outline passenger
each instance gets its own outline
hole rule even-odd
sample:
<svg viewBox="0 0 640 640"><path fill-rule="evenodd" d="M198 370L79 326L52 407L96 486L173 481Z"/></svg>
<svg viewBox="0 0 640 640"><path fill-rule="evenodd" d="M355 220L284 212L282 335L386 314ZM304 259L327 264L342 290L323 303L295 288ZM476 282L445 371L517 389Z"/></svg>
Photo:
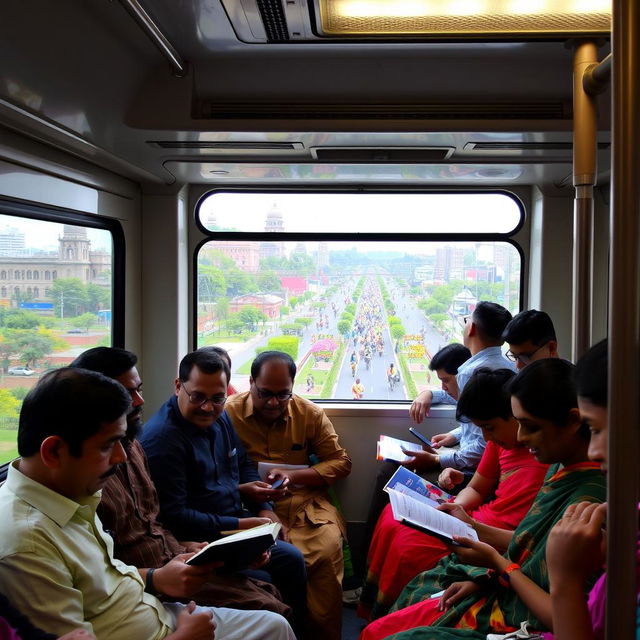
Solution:
<svg viewBox="0 0 640 640"><path fill-rule="evenodd" d="M458 396L458 388L456 380L456 375L460 366L472 356L467 347L455 343L446 346L439 350L433 357L429 365L430 369L435 371L442 384L442 390L429 391L433 402L455 404ZM380 465L373 490L364 531L362 562L366 565L366 554L372 539L374 529L383 510L389 502L388 494L382 490L398 467L398 463L387 460ZM437 478L432 476L430 479L435 482Z"/></svg>
<svg viewBox="0 0 640 640"><path fill-rule="evenodd" d="M514 365L503 356L500 348L503 343L502 334L511 317L510 311L493 302L480 301L470 316L465 317L464 322L463 343L470 350L472 357L460 366L456 378L458 388L461 393L465 384L475 370L480 367L515 369ZM436 445L436 449L442 447L451 447L459 443L460 447L455 451L439 453L433 449L412 454L412 459L404 463L422 472L436 469L440 470L450 467L463 471L473 471L478 465L486 444L478 427L472 423L464 420L459 427L448 433L435 435L431 439ZM433 399L432 391L423 391L413 402L410 409L410 418L417 423L421 423L429 412Z"/></svg>
<svg viewBox="0 0 640 640"><path fill-rule="evenodd" d="M488 633L507 633L519 628L522 621L528 621L534 630L546 630L552 626L548 576L544 557L546 541L551 528L562 516L569 505L582 501L603 502L605 495L605 483L599 464L588 461L589 431L582 422L572 379L572 364L559 359L547 359L531 363L509 383L513 416L519 421L518 440L529 449L539 462L552 465L532 507L513 533L507 552L503 555L491 545L466 538L455 538L464 547L457 547L454 553L442 559L434 569L419 575L408 585L394 605L396 611L370 624L361 635L361 640L371 640L392 637L396 640L451 640L458 638L485 640ZM444 589L444 594L436 600L430 596Z"/></svg>
<svg viewBox="0 0 640 640"><path fill-rule="evenodd" d="M150 470L159 498L161 520L178 539L202 541L218 539L222 531L244 529L279 520L268 501L283 495L285 490L271 490L267 483L261 482L254 465L247 455L224 409L229 373L227 362L211 350L199 350L187 354L180 363L175 393L146 424L140 440L147 456ZM294 625L297 630L304 619L306 606L306 579L303 555L295 547L279 539L263 569L250 575L275 583L288 606L292 606Z"/></svg>
<svg viewBox="0 0 640 640"><path fill-rule="evenodd" d="M457 413L468 416L482 430L487 446L477 470L468 486L459 493L453 503L443 505L439 508L472 525L481 540L504 551L509 545L513 531L527 513L543 482L548 466L537 461L517 439L518 423L511 413L510 397L505 386L515 375L512 370L480 368L472 375L458 401ZM386 615L404 587L419 573L430 569L450 551L447 545L439 539L407 526L394 519L391 507L387 506L378 522L369 552L368 573L357 615L371 620Z"/></svg>
<svg viewBox="0 0 640 640"><path fill-rule="evenodd" d="M227 396L230 396L238 392L237 391L230 381L232 364L231 358L227 350L219 346L215 345L210 345L201 347L197 350L202 351L206 351L208 350L219 355L221 357L227 362L230 371L228 384L227 385Z"/></svg>
<svg viewBox="0 0 640 640"><path fill-rule="evenodd" d="M289 607L281 602L279 593L273 585L236 573L222 570L217 574L202 575L196 568L183 563L170 562L173 558L200 550L206 543L194 542L180 542L158 521L159 505L157 493L149 472L145 453L137 438L142 429L142 412L144 400L141 394L142 382L136 368L137 356L123 349L104 347L97 347L84 352L70 366L96 371L120 382L131 395L132 405L127 417L127 432L123 443L127 454L127 462L118 466L114 474L110 476L102 490L102 498L97 511L105 529L114 538L114 554L117 559L140 568L155 568L153 576L155 586L165 599L192 597L201 605L221 606L244 609L266 609L287 616L291 613Z"/></svg>
<svg viewBox="0 0 640 640"><path fill-rule="evenodd" d="M601 576L592 589L587 600L584 595L588 589L590 575L601 568L605 562L603 525L606 517L606 504L595 506L587 501L569 507L551 531L547 544L546 557L550 577L552 602L553 634L544 634L545 639L566 640L605 640L606 574ZM608 340L603 340L590 349L577 363L575 375L581 417L591 431L589 458L599 463L606 474L608 459L608 436L609 422L607 402L608 384ZM636 586L640 592L640 538L636 555ZM640 623L635 633L640 637Z"/></svg>
<svg viewBox="0 0 640 640"><path fill-rule="evenodd" d="M201 639L214 637L214 628L221 638L293 639L293 633L283 617L268 611L240 611L223 608L196 608L195 604L161 603L150 591L154 588L153 571L140 571L113 558L113 541L104 531L96 512L102 486L127 457L121 442L126 434L126 415L130 407L130 396L121 384L100 374L80 369L63 368L45 374L24 399L19 421L18 446L21 457L10 465L6 482L0 489L0 587L34 624L61 635L79 627L94 633L99 640L130 640L134 638Z"/></svg>
<svg viewBox="0 0 640 640"><path fill-rule="evenodd" d="M95 635L83 629L78 629L70 632L59 637L36 628L29 620L10 604L6 597L0 594L0 639L7 640L96 640Z"/></svg>
<svg viewBox="0 0 640 640"><path fill-rule="evenodd" d="M296 365L288 354L270 350L261 354L252 362L249 392L238 394L228 402L227 411L252 459L276 464L267 479L272 482L281 477L291 491L287 496L276 497L276 512L289 531L292 542L304 552L308 575L308 604L310 623L310 637L337 640L341 638L343 561L342 546L346 533L344 520L327 495L327 487L350 473L351 461L339 443L334 428L322 409L311 402L292 393L296 371ZM279 465L310 465L309 468L294 470Z"/></svg>
<svg viewBox="0 0 640 640"><path fill-rule="evenodd" d="M553 323L549 315L544 312L531 309L523 311L513 317L505 329L502 335L503 340L508 343L509 347L506 357L517 365L517 369L522 369L531 362L541 359L558 357L557 340Z"/></svg>

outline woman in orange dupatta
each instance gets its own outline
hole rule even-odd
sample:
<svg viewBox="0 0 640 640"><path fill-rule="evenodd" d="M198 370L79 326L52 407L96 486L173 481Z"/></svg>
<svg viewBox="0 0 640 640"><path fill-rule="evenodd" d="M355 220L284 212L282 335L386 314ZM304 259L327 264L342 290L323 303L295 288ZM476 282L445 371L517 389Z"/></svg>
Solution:
<svg viewBox="0 0 640 640"><path fill-rule="evenodd" d="M444 505L442 509L475 525L479 523L512 531L525 516L541 486L548 467L535 459L528 450L517 441L518 424L511 414L510 397L504 386L515 374L508 369L492 370L480 367L467 383L458 401L457 413L458 421L465 416L481 428L488 443L477 470L468 486L460 492L452 504ZM386 615L404 587L418 574L431 568L443 557L449 554L449 547L437 538L402 524L394 519L390 505L381 514L375 530L369 552L367 577L358 609L358 616L371 620ZM453 469L447 469L441 474L440 483L449 481L453 484L463 481L463 473Z"/></svg>

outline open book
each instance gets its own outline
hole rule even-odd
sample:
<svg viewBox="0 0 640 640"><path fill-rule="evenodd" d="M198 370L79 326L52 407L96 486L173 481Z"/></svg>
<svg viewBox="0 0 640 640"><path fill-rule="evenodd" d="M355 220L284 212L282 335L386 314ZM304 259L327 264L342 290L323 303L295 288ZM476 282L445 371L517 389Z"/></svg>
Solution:
<svg viewBox="0 0 640 640"><path fill-rule="evenodd" d="M185 562L191 565L200 565L223 560L226 566L237 567L244 567L259 559L262 553L275 544L281 527L280 523L269 523L241 531L215 541L209 544Z"/></svg>
<svg viewBox="0 0 640 640"><path fill-rule="evenodd" d="M419 443L406 441L385 435L381 435L377 444L377 460L392 460L398 462L406 462L411 458L402 452L402 448L408 451L423 451L423 446ZM436 454L450 453L457 450L457 447L439 447L433 449Z"/></svg>
<svg viewBox="0 0 640 640"><path fill-rule="evenodd" d="M405 492L401 486L423 496L428 499L431 506L436 507L440 504L450 501L453 497L442 489L404 467L400 465L383 489L386 493L391 489L399 490Z"/></svg>
<svg viewBox="0 0 640 640"><path fill-rule="evenodd" d="M438 537L450 544L458 544L452 540L454 535L467 537L477 541L478 537L476 531L468 524L446 513L439 511L430 504L432 501L408 488L404 485L399 484L397 489L388 489L394 518L402 523Z"/></svg>
<svg viewBox="0 0 640 640"><path fill-rule="evenodd" d="M377 444L377 460L392 460L398 462L406 462L411 458L403 453L402 448L411 451L422 451L422 445L418 443L410 442L394 438L390 436L381 435Z"/></svg>

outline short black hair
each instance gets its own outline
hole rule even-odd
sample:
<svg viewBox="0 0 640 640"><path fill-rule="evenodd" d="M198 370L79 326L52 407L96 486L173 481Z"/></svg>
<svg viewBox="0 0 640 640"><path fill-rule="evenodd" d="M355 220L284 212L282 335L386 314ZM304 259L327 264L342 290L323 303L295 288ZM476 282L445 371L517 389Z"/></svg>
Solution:
<svg viewBox="0 0 640 640"><path fill-rule="evenodd" d="M505 328L512 318L511 313L505 308L497 303L485 301L480 301L475 308L472 314L472 321L476 324L479 336L484 340L488 342L492 342L498 345L502 345L504 341L502 335Z"/></svg>
<svg viewBox="0 0 640 640"><path fill-rule="evenodd" d="M23 457L29 457L36 454L47 437L55 435L60 437L67 443L71 455L78 457L82 456L82 446L85 441L100 431L104 424L113 422L129 412L131 401L129 393L118 381L100 373L79 368L66 367L45 373L24 399L19 419L18 438L18 452Z"/></svg>
<svg viewBox="0 0 640 640"><path fill-rule="evenodd" d="M608 339L604 339L590 348L578 361L574 373L574 378L576 385L577 395L586 399L595 405L604 408L608 407Z"/></svg>
<svg viewBox="0 0 640 640"><path fill-rule="evenodd" d="M429 369L433 371L443 369L450 374L457 374L459 367L467 360L471 357L471 353L469 349L463 345L458 343L452 343L442 348L433 356L429 365Z"/></svg>
<svg viewBox="0 0 640 640"><path fill-rule="evenodd" d="M530 309L518 313L507 325L502 335L502 339L510 344L517 345L522 344L529 341L536 346L540 347L548 342L552 340L556 341L556 335L553 323L550 317L546 312Z"/></svg>
<svg viewBox="0 0 640 640"><path fill-rule="evenodd" d="M93 348L83 352L70 363L69 367L85 369L98 372L110 378L115 378L127 372L135 366L137 362L137 356L131 352L121 348L101 346Z"/></svg>
<svg viewBox="0 0 640 640"><path fill-rule="evenodd" d="M227 378L227 382L230 382L231 374L231 369L232 361L228 351L221 347L216 345L209 345L198 348L198 351L208 351L217 354L225 360L229 366L229 374Z"/></svg>
<svg viewBox="0 0 640 640"><path fill-rule="evenodd" d="M519 400L524 409L530 414L543 419L548 420L558 426L566 426L571 410L577 408L577 395L573 377L574 365L565 360L554 358L534 361L521 370L511 381L508 385L508 392ZM583 423L579 434L588 440L590 436L588 428Z"/></svg>
<svg viewBox="0 0 640 640"><path fill-rule="evenodd" d="M179 378L181 382L187 382L194 366L197 366L199 370L206 374L214 374L223 371L226 375L227 383L229 382L230 376L230 369L227 360L216 352L210 349L204 349L191 352L184 356L179 365Z"/></svg>
<svg viewBox="0 0 640 640"><path fill-rule="evenodd" d="M482 367L475 370L465 385L457 402L456 413L456 419L463 422L465 416L472 420L488 420L499 417L505 420L509 419L512 415L510 399L510 394L507 390L507 385L515 375L513 371L505 368L493 370L487 367Z"/></svg>
<svg viewBox="0 0 640 640"><path fill-rule="evenodd" d="M296 365L292 357L287 353L279 351L264 351L257 356L252 363L251 368L251 376L254 381L259 377L262 366L267 362L273 360L280 360L286 363L289 369L289 373L292 381L295 380L297 369Z"/></svg>

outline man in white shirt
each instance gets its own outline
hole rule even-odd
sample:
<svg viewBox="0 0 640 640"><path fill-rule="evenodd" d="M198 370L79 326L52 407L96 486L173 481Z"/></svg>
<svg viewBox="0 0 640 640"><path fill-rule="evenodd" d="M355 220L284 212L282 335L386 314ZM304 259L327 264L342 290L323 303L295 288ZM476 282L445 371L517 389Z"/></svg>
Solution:
<svg viewBox="0 0 640 640"><path fill-rule="evenodd" d="M65 368L45 374L25 398L21 412L18 436L19 459L10 466L7 480L0 489L0 590L37 625L59 635L79 627L94 633L99 640L192 640L213 639L216 627L220 638L294 640L293 633L283 617L267 611L243 611L221 608L199 608L195 604L163 603L149 592L158 588L153 579L153 571L138 570L113 558L113 541L104 531L96 513L102 487L118 465L127 459L121 442L126 433L126 416L130 403L129 394L121 384L100 374L80 369ZM206 567L202 574L203 582L212 567ZM186 557L180 556L171 562L184 562Z"/></svg>

